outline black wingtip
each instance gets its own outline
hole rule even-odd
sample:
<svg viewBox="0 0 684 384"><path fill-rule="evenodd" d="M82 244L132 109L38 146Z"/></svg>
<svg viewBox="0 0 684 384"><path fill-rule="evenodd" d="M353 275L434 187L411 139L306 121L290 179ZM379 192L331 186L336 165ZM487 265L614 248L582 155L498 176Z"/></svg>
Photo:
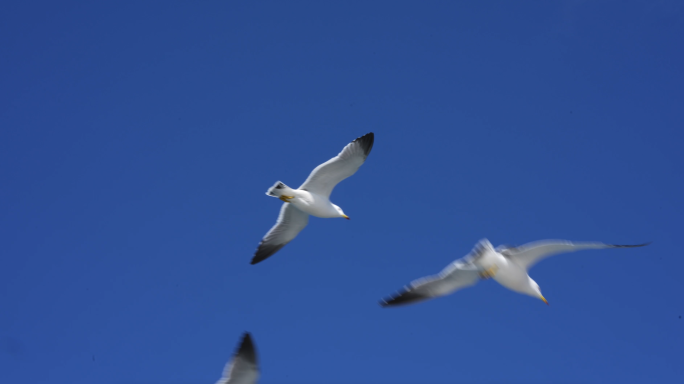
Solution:
<svg viewBox="0 0 684 384"><path fill-rule="evenodd" d="M384 308L394 306L399 304L395 304L392 298L385 298L387 299L383 299L378 302L380 306Z"/></svg>
<svg viewBox="0 0 684 384"><path fill-rule="evenodd" d="M370 132L354 140L353 142L358 142L361 146L361 147L364 151L365 156L367 157L371 151L372 148L374 143L374 133Z"/></svg>
<svg viewBox="0 0 684 384"><path fill-rule="evenodd" d="M256 350L250 332L244 332L239 347L235 354L244 358L248 361L256 364L257 360L256 354Z"/></svg>
<svg viewBox="0 0 684 384"><path fill-rule="evenodd" d="M257 250L257 252L253 257L250 262L250 265L254 265L266 259L268 257L261 257L259 253L259 250Z"/></svg>
<svg viewBox="0 0 684 384"><path fill-rule="evenodd" d="M247 345L247 344L252 345L252 349L253 347L253 341L251 335L252 334L248 331L244 331L241 340L241 347Z"/></svg>
<svg viewBox="0 0 684 384"><path fill-rule="evenodd" d="M616 248L626 248L641 247L646 246L652 243L653 242L645 242L647 243L632 245L611 245L611 247Z"/></svg>
<svg viewBox="0 0 684 384"><path fill-rule="evenodd" d="M420 294L410 291L403 290L405 291L400 292L395 295L383 299L378 303L383 307L389 307L403 305L411 304L420 301L425 300L431 298Z"/></svg>
<svg viewBox="0 0 684 384"><path fill-rule="evenodd" d="M266 244L262 241L259 245L255 254L252 259L250 263L252 265L259 263L266 259L270 257L277 252L287 244L282 244L272 245Z"/></svg>

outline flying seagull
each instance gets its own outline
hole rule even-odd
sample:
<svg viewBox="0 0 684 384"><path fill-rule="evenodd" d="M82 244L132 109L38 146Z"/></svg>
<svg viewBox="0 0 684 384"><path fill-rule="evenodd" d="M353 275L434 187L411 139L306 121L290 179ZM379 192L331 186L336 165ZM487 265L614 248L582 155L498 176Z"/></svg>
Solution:
<svg viewBox="0 0 684 384"><path fill-rule="evenodd" d="M330 202L329 198L332 191L338 183L354 174L364 162L371 150L374 142L374 136L372 132L356 139L346 146L337 156L318 166L314 169L304 183L297 189L293 189L279 181L267 191L267 195L276 197L283 201L279 216L276 223L261 241L250 264L259 263L274 254L297 236L307 224L310 215L322 218L349 218L340 207Z"/></svg>
<svg viewBox="0 0 684 384"><path fill-rule="evenodd" d="M231 361L224 367L223 377L215 384L256 384L259 376L259 370L256 352L251 336L249 332L245 332L242 337L240 344Z"/></svg>
<svg viewBox="0 0 684 384"><path fill-rule="evenodd" d="M529 243L518 247L502 245L495 249L487 239L482 239L468 255L453 262L438 274L413 281L406 287L395 295L383 299L380 303L383 307L407 304L447 295L459 290L476 284L478 280L492 278L508 289L540 299L548 305L548 302L541 293L539 286L528 274L528 270L539 261L552 255L587 249L622 248L641 247L651 243L632 245L614 245L595 242L574 242L563 240L546 240Z"/></svg>

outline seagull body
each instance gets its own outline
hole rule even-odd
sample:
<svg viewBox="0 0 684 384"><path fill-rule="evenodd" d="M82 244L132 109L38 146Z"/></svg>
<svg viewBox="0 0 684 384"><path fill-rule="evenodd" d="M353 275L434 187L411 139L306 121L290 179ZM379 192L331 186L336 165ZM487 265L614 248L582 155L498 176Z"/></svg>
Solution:
<svg viewBox="0 0 684 384"><path fill-rule="evenodd" d="M333 189L338 183L354 174L365 161L372 148L374 141L374 135L372 132L356 139L346 146L337 156L318 166L314 169L304 183L297 189L293 189L279 181L267 191L267 195L278 198L284 202L281 208L280 214L276 223L261 241L250 264L255 264L262 261L271 256L296 237L299 233L308 223L309 215L324 218L349 218L340 207L332 203L329 199Z"/></svg>
<svg viewBox="0 0 684 384"><path fill-rule="evenodd" d="M491 277L500 284L509 289L521 293L536 296L542 296L536 294L534 286L534 281L530 278L526 269L522 266L497 251L487 239L483 239L479 244L482 248L481 255L473 260L473 264L477 267L479 276L483 278ZM492 272L488 276L487 271Z"/></svg>
<svg viewBox="0 0 684 384"><path fill-rule="evenodd" d="M274 190L270 196L280 197L284 195L292 197L286 201L306 214L321 218L337 218L346 216L343 212L340 207L330 202L329 197L316 193L312 193L306 190L299 189L293 190L281 183L273 187ZM282 188L277 188L280 184Z"/></svg>
<svg viewBox="0 0 684 384"><path fill-rule="evenodd" d="M259 370L256 352L251 336L248 332L245 332L237 350L234 355L232 360L225 367L222 378L215 384L256 384L259 376Z"/></svg>
<svg viewBox="0 0 684 384"><path fill-rule="evenodd" d="M482 239L468 255L453 262L437 275L425 277L412 282L400 292L381 301L381 305L385 307L412 303L450 294L456 291L476 284L479 280L492 278L500 284L513 291L541 299L548 305L547 301L541 293L539 286L528 274L528 270L535 264L542 259L552 255L587 249L624 248L645 246L650 243L634 245L616 245L593 242L572 242L564 240L547 240L529 243L519 247L500 246L495 249L487 239Z"/></svg>

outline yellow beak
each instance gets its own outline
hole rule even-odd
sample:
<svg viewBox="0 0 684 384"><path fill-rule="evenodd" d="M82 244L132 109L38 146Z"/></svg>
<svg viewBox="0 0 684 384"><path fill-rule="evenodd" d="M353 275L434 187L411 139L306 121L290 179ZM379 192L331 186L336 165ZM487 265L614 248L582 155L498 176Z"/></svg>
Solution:
<svg viewBox="0 0 684 384"><path fill-rule="evenodd" d="M548 301L541 295L540 296L541 300L546 304L549 305Z"/></svg>
<svg viewBox="0 0 684 384"><path fill-rule="evenodd" d="M346 215L343 214L342 217L348 220L350 220L350 218Z"/></svg>

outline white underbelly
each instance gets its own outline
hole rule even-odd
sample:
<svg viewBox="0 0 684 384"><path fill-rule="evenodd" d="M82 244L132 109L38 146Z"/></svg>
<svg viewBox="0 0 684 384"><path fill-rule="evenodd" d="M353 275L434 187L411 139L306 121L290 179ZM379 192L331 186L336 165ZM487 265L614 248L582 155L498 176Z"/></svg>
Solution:
<svg viewBox="0 0 684 384"><path fill-rule="evenodd" d="M312 194L303 194L297 196L291 200L291 204L294 204L297 208L310 215L321 218L336 218L341 216L332 205L329 200Z"/></svg>
<svg viewBox="0 0 684 384"><path fill-rule="evenodd" d="M505 287L514 291L521 292L528 284L528 275L524 269L512 263L509 262L499 268L493 278L497 282Z"/></svg>

